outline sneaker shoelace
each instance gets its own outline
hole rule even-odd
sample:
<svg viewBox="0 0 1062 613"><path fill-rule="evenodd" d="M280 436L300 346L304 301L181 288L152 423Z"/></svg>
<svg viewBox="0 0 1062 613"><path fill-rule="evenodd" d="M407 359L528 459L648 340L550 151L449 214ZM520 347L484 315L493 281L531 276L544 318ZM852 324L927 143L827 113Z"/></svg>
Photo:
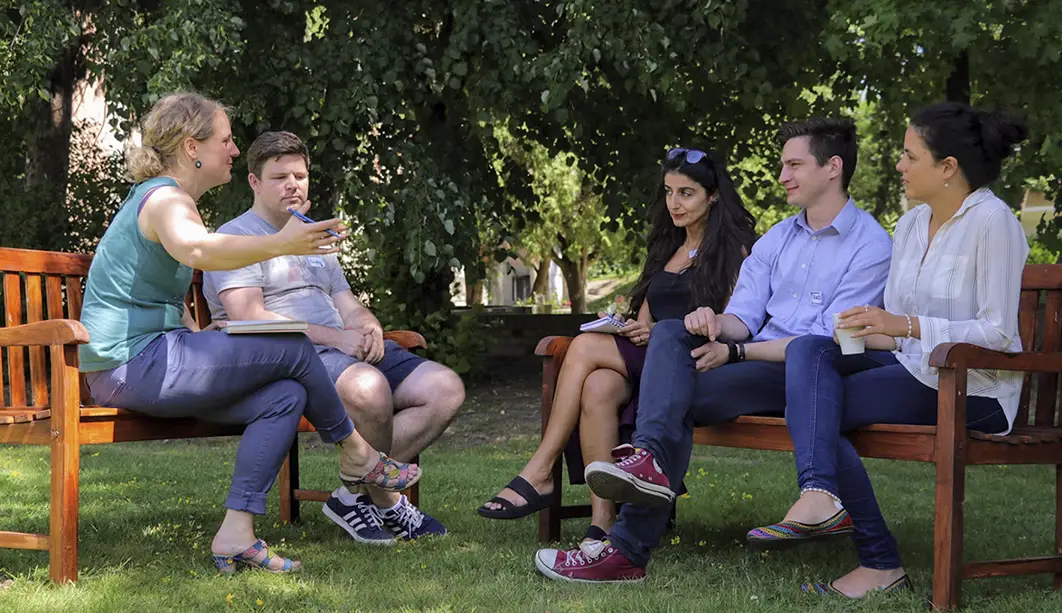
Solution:
<svg viewBox="0 0 1062 613"><path fill-rule="evenodd" d="M630 465L638 461L641 456L642 450L638 449L623 459L618 463L618 466L625 467Z"/></svg>
<svg viewBox="0 0 1062 613"><path fill-rule="evenodd" d="M365 510L370 524L374 527L378 528L382 526L383 522L383 518L381 513L378 508L371 504L363 505L363 510Z"/></svg>
<svg viewBox="0 0 1062 613"><path fill-rule="evenodd" d="M606 549L606 542L596 540L579 544L578 548L567 555L565 560L564 565L569 567L582 566L590 563L599 558Z"/></svg>
<svg viewBox="0 0 1062 613"><path fill-rule="evenodd" d="M403 505L397 510L393 520L409 532L411 532L421 527L424 519L424 514L412 504L407 503Z"/></svg>

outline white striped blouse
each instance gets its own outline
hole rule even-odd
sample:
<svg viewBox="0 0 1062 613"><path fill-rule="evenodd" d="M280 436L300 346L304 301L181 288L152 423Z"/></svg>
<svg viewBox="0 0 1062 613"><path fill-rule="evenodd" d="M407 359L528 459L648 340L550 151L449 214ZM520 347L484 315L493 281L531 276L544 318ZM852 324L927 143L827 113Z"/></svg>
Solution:
<svg viewBox="0 0 1062 613"><path fill-rule="evenodd" d="M895 231L891 265L884 298L885 309L891 313L918 316L922 339L897 338L896 358L922 383L935 389L939 386L937 369L929 367L929 357L934 347L944 342L965 342L1000 351L1021 352L1018 322L1021 279L1029 248L1021 225L1010 208L986 187L970 194L953 217L942 225L929 245L928 236L931 208L924 204L912 209L899 220ZM991 370L972 370L968 378L968 395L996 398L1008 418L1008 433L1015 421L1023 379L1021 373Z"/></svg>

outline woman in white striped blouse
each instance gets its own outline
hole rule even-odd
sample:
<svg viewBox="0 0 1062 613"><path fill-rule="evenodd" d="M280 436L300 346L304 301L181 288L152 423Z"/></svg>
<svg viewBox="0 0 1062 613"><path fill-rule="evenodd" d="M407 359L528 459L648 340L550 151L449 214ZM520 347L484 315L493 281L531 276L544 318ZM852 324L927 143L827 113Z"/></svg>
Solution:
<svg viewBox="0 0 1062 613"><path fill-rule="evenodd" d="M873 589L892 591L910 587L895 542L877 505L868 476L845 432L873 423L936 424L937 412L937 372L928 365L929 354L941 342L966 342L1000 351L1020 351L1018 312L1021 276L1029 249L1021 226L1010 208L986 187L999 176L1002 162L1027 135L1023 123L999 112L980 112L960 103L943 103L926 107L913 117L905 135L903 156L897 165L909 200L925 203L906 213L897 225L884 309L859 305L842 313L838 327L861 330L854 335L866 338L866 353L842 356L834 339L813 335L794 340L787 348L787 424L794 444L801 495L781 523L750 531L750 544L768 548L851 533L860 553L860 567L831 583L804 584L804 591L860 598ZM1015 418L1022 381L1020 373L973 371L969 376L967 427L990 433L1009 432Z"/></svg>

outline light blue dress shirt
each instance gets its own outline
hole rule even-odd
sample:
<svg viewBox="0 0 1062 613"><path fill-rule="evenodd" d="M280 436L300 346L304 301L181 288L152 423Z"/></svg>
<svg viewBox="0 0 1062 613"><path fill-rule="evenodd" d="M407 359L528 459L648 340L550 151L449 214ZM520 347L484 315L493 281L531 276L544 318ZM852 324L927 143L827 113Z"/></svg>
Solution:
<svg viewBox="0 0 1062 613"><path fill-rule="evenodd" d="M891 258L892 240L888 234L868 212L859 209L850 198L830 225L814 232L807 223L805 211L779 222L754 244L751 254L744 260L737 283L725 312L739 318L749 330L753 343L809 334L833 336L832 314L860 305L881 306Z"/></svg>

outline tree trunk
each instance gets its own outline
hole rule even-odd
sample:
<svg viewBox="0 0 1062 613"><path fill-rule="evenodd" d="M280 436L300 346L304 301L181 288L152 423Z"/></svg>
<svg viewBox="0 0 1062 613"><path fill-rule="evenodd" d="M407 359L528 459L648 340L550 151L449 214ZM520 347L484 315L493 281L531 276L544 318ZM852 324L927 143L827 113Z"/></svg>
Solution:
<svg viewBox="0 0 1062 613"><path fill-rule="evenodd" d="M966 104L970 104L970 75L969 54L967 51L963 51L956 60L952 72L948 78L946 84L946 100L953 102L961 102Z"/></svg>
<svg viewBox="0 0 1062 613"><path fill-rule="evenodd" d="M466 279L465 285L466 305L470 306L482 304L482 297L484 284L483 279L480 279L469 284Z"/></svg>
<svg viewBox="0 0 1062 613"><path fill-rule="evenodd" d="M64 53L50 75L50 98L46 100L37 99L30 111L32 133L26 141L25 173L24 186L28 196L42 208L36 218L36 227L28 230L27 237L36 248L61 250L67 247L69 216L66 199L69 169L71 138L73 127L72 113L74 92L81 69L81 47L80 41Z"/></svg>
<svg viewBox="0 0 1062 613"><path fill-rule="evenodd" d="M586 286L586 276L588 268L588 259L585 255L576 260L565 257L558 257L557 262L562 272L568 292L572 313L587 313Z"/></svg>
<svg viewBox="0 0 1062 613"><path fill-rule="evenodd" d="M549 291L549 272L552 259L551 254L546 254L540 258L540 264L535 267L536 275L532 290L532 295L547 295Z"/></svg>

